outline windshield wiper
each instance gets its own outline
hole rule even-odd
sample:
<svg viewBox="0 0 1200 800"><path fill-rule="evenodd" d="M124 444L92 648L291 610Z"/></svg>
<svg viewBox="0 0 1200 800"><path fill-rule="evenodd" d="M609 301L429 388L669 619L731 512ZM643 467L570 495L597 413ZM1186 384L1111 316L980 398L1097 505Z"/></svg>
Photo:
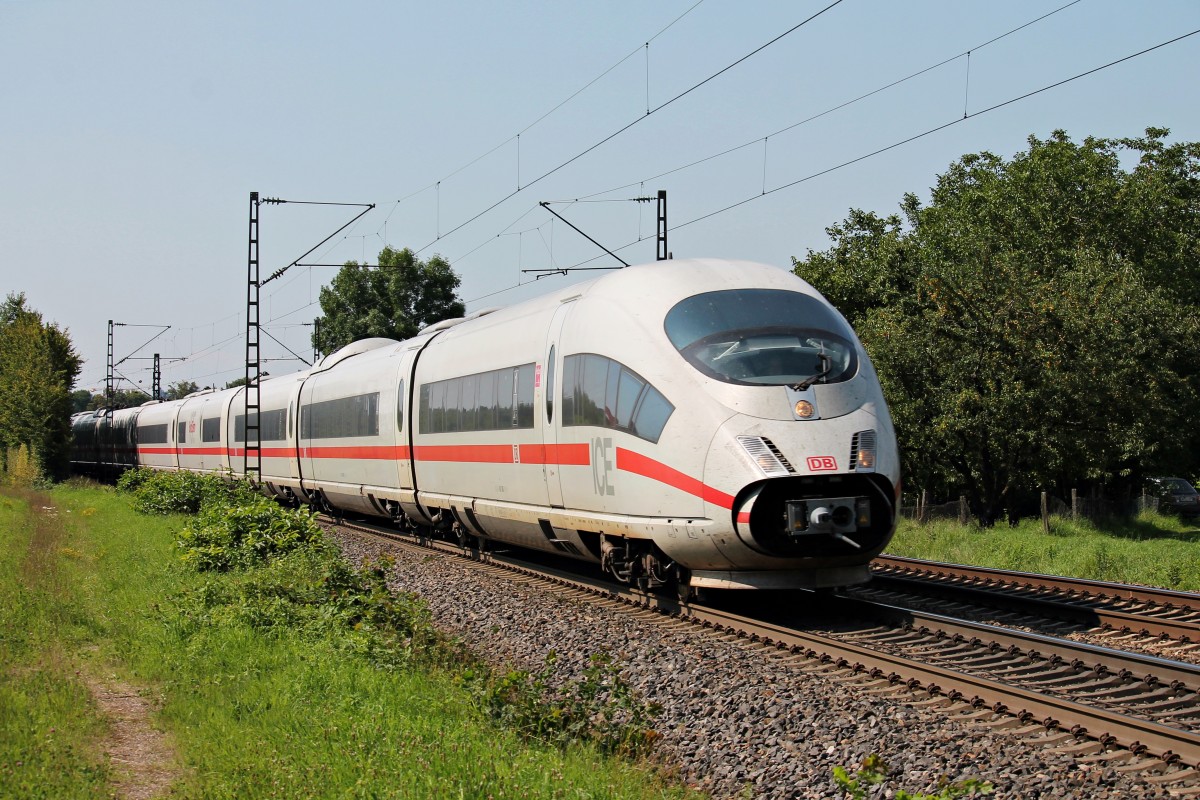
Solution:
<svg viewBox="0 0 1200 800"><path fill-rule="evenodd" d="M798 383L789 385L795 391L806 391L812 384L828 375L833 369L833 361L826 353L818 353L818 359L822 368L820 371Z"/></svg>

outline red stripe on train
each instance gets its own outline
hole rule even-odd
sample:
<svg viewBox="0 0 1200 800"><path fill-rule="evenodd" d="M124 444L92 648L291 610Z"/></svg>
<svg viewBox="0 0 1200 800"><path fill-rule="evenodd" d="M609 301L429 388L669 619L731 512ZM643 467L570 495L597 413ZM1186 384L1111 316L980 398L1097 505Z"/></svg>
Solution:
<svg viewBox="0 0 1200 800"><path fill-rule="evenodd" d="M290 447L276 448L265 448L260 448L260 455L265 458L290 458L295 456L295 449ZM232 448L228 451L230 457L240 458L245 455L245 448Z"/></svg>
<svg viewBox="0 0 1200 800"><path fill-rule="evenodd" d="M414 454L417 461L434 462L507 464L520 463L534 465L548 464L586 466L591 463L591 447L587 444L535 445L506 445L423 445L411 449L406 446L334 446L299 448L299 456L305 458L332 458L374 460L409 460ZM628 449L617 447L616 469L642 476L695 496L722 508L733 509L734 497L707 485L701 481L649 457ZM180 456L225 455L226 451L220 448L189 448L178 450ZM290 448L263 448L262 457L289 458L294 451ZM170 455L176 452L175 448L159 448L139 447L139 452L148 455ZM243 457L243 448L233 448L227 452L230 457ZM749 513L738 514L738 523L749 522Z"/></svg>
<svg viewBox="0 0 1200 800"><path fill-rule="evenodd" d="M564 444L560 445L520 445L520 459L522 463L586 466L590 465L591 448L589 444Z"/></svg>
<svg viewBox="0 0 1200 800"><path fill-rule="evenodd" d="M616 469L638 474L701 498L707 502L732 510L734 500L732 496L708 486L701 481L648 457L633 451L617 447Z"/></svg>
<svg viewBox="0 0 1200 800"><path fill-rule="evenodd" d="M410 458L409 448L405 446L325 446L300 448L300 457L307 458L329 458L375 460L406 460Z"/></svg>
<svg viewBox="0 0 1200 800"><path fill-rule="evenodd" d="M425 445L414 448L416 461L434 462L513 464L515 463L540 465L547 464L586 466L590 464L590 446L586 444L540 445L533 444L507 445Z"/></svg>

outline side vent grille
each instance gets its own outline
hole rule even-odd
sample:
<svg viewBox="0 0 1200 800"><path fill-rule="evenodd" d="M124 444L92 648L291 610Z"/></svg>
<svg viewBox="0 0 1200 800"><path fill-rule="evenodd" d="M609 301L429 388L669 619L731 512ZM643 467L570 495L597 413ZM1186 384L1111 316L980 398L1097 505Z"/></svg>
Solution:
<svg viewBox="0 0 1200 800"><path fill-rule="evenodd" d="M748 436L738 436L738 441L767 476L782 476L796 473L790 464L775 445L768 439L764 437Z"/></svg>
<svg viewBox="0 0 1200 800"><path fill-rule="evenodd" d="M860 472L873 472L876 465L876 431L868 430L855 433L852 439L850 458L850 468Z"/></svg>

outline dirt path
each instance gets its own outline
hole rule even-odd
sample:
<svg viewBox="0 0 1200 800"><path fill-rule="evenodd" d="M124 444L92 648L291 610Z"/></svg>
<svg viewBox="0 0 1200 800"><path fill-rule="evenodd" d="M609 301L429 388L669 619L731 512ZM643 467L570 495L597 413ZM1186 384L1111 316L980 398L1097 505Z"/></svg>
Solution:
<svg viewBox="0 0 1200 800"><path fill-rule="evenodd" d="M163 795L179 775L176 755L166 735L151 725L155 708L134 686L114 681L88 679L88 686L98 706L110 722L110 733L103 746L112 766L112 788L117 795L128 800L145 800Z"/></svg>
<svg viewBox="0 0 1200 800"><path fill-rule="evenodd" d="M177 756L168 737L152 725L155 706L144 696L145 691L112 678L94 678L84 669L77 673L87 686L99 709L109 722L109 735L100 744L112 767L111 788L116 795L127 800L145 800L164 795L180 774ZM29 523L32 533L29 546L21 565L21 579L30 587L36 586L67 602L71 602L70 590L63 580L58 560L71 535L51 497L39 492L8 491L27 502Z"/></svg>

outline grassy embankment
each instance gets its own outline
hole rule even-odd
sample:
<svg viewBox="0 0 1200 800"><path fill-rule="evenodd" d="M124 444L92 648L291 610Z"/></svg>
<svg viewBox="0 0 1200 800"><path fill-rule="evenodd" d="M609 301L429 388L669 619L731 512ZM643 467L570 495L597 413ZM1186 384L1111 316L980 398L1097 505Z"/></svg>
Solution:
<svg viewBox="0 0 1200 800"><path fill-rule="evenodd" d="M1200 591L1200 520L1188 520L1147 512L1136 518L1098 525L1085 521L1073 522L1066 519L1052 519L1050 534L1043 531L1041 520L1022 520L1015 529L1001 523L989 529L942 520L921 525L905 519L887 549L888 554L941 561L1124 583L1132 583L1189 591Z"/></svg>
<svg viewBox="0 0 1200 800"><path fill-rule="evenodd" d="M388 595L373 577L324 560L328 554L303 548L287 558L221 571L195 569L208 556L196 549L190 566L181 562L176 542L189 517L149 516L133 512L128 497L100 487L60 486L47 493L11 492L0 496L0 798L90 798L108 796L120 789L122 767L106 759L105 750L117 732L92 697L98 682L122 685L154 701L152 723L170 741L173 797L426 797L677 797L686 793L623 759L604 756L605 743L542 744L490 719L498 715L533 728L543 724L526 682L487 675L446 642L436 641L418 602ZM556 707L560 716L581 710L578 699ZM600 668L597 681L613 677Z"/></svg>

